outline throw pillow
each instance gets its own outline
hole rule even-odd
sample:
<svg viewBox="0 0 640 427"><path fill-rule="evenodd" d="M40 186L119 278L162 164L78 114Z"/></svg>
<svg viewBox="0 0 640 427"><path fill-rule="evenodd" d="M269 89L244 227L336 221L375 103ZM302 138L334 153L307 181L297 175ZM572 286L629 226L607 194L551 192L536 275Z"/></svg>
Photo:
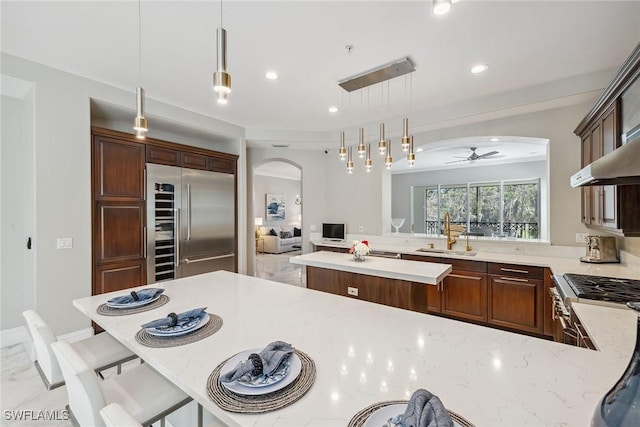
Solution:
<svg viewBox="0 0 640 427"><path fill-rule="evenodd" d="M288 231L283 231L280 233L280 237L283 239L290 238L292 237L292 233Z"/></svg>
<svg viewBox="0 0 640 427"><path fill-rule="evenodd" d="M269 233L270 235L274 236L278 236L278 233L272 228Z"/></svg>
<svg viewBox="0 0 640 427"><path fill-rule="evenodd" d="M296 227L294 227L293 236L296 237L301 237L301 229Z"/></svg>

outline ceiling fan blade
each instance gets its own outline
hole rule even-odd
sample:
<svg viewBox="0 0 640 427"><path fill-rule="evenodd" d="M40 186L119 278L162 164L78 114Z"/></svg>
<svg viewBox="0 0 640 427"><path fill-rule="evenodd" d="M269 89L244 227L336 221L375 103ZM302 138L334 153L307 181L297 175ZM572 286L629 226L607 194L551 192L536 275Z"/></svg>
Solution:
<svg viewBox="0 0 640 427"><path fill-rule="evenodd" d="M445 164L448 164L461 162L468 161L468 159L464 158L466 159L453 161L447 162L443 163Z"/></svg>
<svg viewBox="0 0 640 427"><path fill-rule="evenodd" d="M453 158L465 159L466 161L468 158L468 156L453 156Z"/></svg>
<svg viewBox="0 0 640 427"><path fill-rule="evenodd" d="M492 156L499 153L498 151L490 151L492 152L485 153L478 156L478 158L485 158L491 156Z"/></svg>

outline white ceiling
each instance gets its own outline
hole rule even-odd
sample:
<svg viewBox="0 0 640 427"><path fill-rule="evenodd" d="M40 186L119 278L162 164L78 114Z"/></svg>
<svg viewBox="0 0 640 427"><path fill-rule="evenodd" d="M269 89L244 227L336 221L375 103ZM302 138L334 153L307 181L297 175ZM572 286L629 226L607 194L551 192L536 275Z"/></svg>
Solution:
<svg viewBox="0 0 640 427"><path fill-rule="evenodd" d="M223 1L223 24L228 32L228 59L234 87L227 107L214 102L211 78L216 65L215 29L220 20L220 3L215 1L142 1L142 82L148 97L255 130L335 131L353 125L464 102L497 93L618 67L640 39L640 1L493 1L461 0L446 16L436 17L430 11L430 1L341 2L337 1ZM2 1L2 51L134 92L140 80L138 66L138 2L95 1ZM337 86L337 81L407 55L411 57L417 68L410 78L400 77L383 86L379 85L349 95ZM489 71L479 75L469 74L470 67L479 61L489 64ZM281 79L268 82L262 74L271 69L279 71ZM336 115L326 111L331 104L342 108ZM355 46L350 54L345 51L346 44Z"/></svg>

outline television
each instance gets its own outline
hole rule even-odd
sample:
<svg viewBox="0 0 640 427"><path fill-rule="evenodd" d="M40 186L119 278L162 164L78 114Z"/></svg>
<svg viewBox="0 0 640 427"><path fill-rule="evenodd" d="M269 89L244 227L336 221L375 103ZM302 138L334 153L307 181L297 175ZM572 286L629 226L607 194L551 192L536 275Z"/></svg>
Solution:
<svg viewBox="0 0 640 427"><path fill-rule="evenodd" d="M345 240L346 234L346 227L344 223L322 223L322 239L341 241Z"/></svg>

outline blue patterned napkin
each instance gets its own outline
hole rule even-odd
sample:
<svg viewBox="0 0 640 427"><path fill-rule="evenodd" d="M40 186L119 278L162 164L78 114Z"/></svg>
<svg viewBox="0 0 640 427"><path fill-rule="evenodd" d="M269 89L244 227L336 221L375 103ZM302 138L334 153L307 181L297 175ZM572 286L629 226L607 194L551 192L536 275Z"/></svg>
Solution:
<svg viewBox="0 0 640 427"><path fill-rule="evenodd" d="M294 350L291 344L281 341L276 341L271 343L258 353L260 362L255 362L251 359L242 361L230 371L220 376L220 382L231 382L235 381L246 374L250 373L256 369L256 363L261 366L261 372L254 375L272 375L283 362L289 359Z"/></svg>
<svg viewBox="0 0 640 427"><path fill-rule="evenodd" d="M390 419L391 422L398 426L405 427L453 427L453 420L438 397L423 389L418 389L413 394L404 413Z"/></svg>
<svg viewBox="0 0 640 427"><path fill-rule="evenodd" d="M164 292L164 289L160 288L146 288L136 291L134 291L137 295L140 301L149 300L156 298ZM135 298L130 294L112 298L107 303L114 304L130 304L136 302Z"/></svg>
<svg viewBox="0 0 640 427"><path fill-rule="evenodd" d="M207 307L202 307L204 308L199 308L190 310L176 315L177 317L177 324L186 323L194 318L199 317L204 314ZM147 323L140 326L145 329L152 328L156 328L172 326L173 320L172 316L168 316L163 318L157 319Z"/></svg>

